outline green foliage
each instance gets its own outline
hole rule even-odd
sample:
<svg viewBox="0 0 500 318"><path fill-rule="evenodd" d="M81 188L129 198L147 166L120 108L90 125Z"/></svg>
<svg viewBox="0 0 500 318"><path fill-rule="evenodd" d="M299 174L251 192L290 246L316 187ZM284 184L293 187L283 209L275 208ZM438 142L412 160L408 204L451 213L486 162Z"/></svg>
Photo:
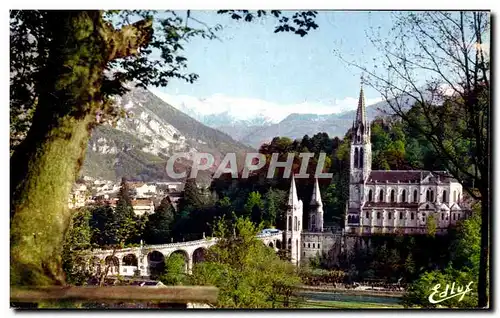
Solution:
<svg viewBox="0 0 500 318"><path fill-rule="evenodd" d="M409 286L403 298L403 305L406 307L412 307L416 306L426 308L446 307L451 308L473 308L477 306L477 276L468 271L461 271L455 270L450 267L443 271L433 271L424 273L420 278ZM461 296L454 297L437 304L429 303L429 297L433 291L437 284L439 284L439 292L432 298L436 300L440 299L439 294L445 292L447 284L449 285L448 294L451 293L452 284L455 283L455 293L459 285L464 288L471 282L472 291L464 296L460 301Z"/></svg>
<svg viewBox="0 0 500 318"><path fill-rule="evenodd" d="M223 308L269 308L285 306L289 303L293 286L301 282L295 271L294 266L287 262L280 260L274 251L263 244L255 236L260 230L251 221L240 217L236 221L234 225L236 236L233 236L233 230L229 222L223 220L217 223L214 235L222 239L217 244L209 249L205 262L196 264L193 271L192 283L198 285L213 285L219 287L219 295L217 306Z"/></svg>
<svg viewBox="0 0 500 318"><path fill-rule="evenodd" d="M245 216L250 217L253 222L257 224L259 224L263 219L263 213L264 203L261 198L261 194L258 192L253 191L249 195L247 201L244 207Z"/></svg>
<svg viewBox="0 0 500 318"><path fill-rule="evenodd" d="M186 261L184 256L179 253L173 253L165 262L165 268L164 273L159 277L160 281L166 285L181 285L185 283L187 278L186 277L185 268L186 270Z"/></svg>
<svg viewBox="0 0 500 318"><path fill-rule="evenodd" d="M427 298L432 287L439 283L443 292L446 284L450 285L454 282L458 285L466 285L473 281L472 292L466 295L462 301L458 301L460 297L456 297L439 304L450 308L471 308L477 306L477 285L479 274L480 248L480 239L481 217L479 213L475 213L471 218L460 221L453 234L454 238L449 247L451 254L449 258L450 262L449 266L443 271L428 271L423 274L409 286L404 298L404 302L405 306L410 306L435 307L435 305L428 302Z"/></svg>
<svg viewBox="0 0 500 318"><path fill-rule="evenodd" d="M481 215L477 209L470 218L459 221L456 232L456 238L453 242L451 248L453 251L453 255L452 259L454 268L460 269L466 267L470 269L475 273L478 273L479 269L480 255L480 243L481 239L480 235L481 231Z"/></svg>
<svg viewBox="0 0 500 318"><path fill-rule="evenodd" d="M65 239L63 247L62 262L63 269L66 275L66 279L69 284L76 285L83 285L92 276L88 269L90 254L89 250L91 249L92 229L89 222L92 214L87 209L83 208L82 209L74 210L70 226L65 236Z"/></svg>
<svg viewBox="0 0 500 318"><path fill-rule="evenodd" d="M144 238L147 244L162 244L169 243L169 237L172 237L171 233L173 228L175 213L174 209L168 197L165 197L157 208L153 214L149 215L145 228L144 232Z"/></svg>
<svg viewBox="0 0 500 318"><path fill-rule="evenodd" d="M433 236L436 234L437 228L437 221L435 215L432 214L427 217L426 228L426 230L428 235Z"/></svg>
<svg viewBox="0 0 500 318"><path fill-rule="evenodd" d="M270 188L265 196L265 210L264 221L266 222L266 226L282 225L285 217L286 209L287 195L286 191L272 188Z"/></svg>

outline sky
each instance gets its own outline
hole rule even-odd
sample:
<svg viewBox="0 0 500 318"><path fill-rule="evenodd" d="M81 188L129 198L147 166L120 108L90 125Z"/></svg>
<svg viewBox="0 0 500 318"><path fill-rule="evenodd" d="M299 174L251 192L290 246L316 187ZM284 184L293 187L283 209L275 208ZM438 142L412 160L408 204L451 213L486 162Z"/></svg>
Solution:
<svg viewBox="0 0 500 318"><path fill-rule="evenodd" d="M182 104L184 108L193 108L204 114L217 113L227 111L237 117L249 117L261 113L278 121L291 113L309 113L326 114L355 109L359 95L361 71L348 66L333 53L334 49L340 50L346 59L363 63L371 60L376 51L372 47L365 33L372 27L379 27L383 30L391 28L391 12L333 11L320 11L316 20L319 27L303 37L290 33L273 33L277 20L272 17L261 18L251 23L232 20L229 16L219 15L212 11L192 11L191 15L209 25L221 24L224 28L217 33L220 40L193 39L185 45L185 55L188 60L188 71L199 74L199 78L193 85L179 80L172 81L167 87L153 90L163 99L177 107ZM381 100L380 95L373 89L365 87L365 95L368 105Z"/></svg>

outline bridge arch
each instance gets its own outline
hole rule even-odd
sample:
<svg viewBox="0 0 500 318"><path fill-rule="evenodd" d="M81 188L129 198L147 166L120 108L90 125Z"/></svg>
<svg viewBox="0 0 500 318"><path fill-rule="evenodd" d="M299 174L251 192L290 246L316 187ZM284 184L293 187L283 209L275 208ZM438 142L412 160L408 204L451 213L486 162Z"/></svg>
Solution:
<svg viewBox="0 0 500 318"><path fill-rule="evenodd" d="M187 273L188 271L188 265L190 261L189 254L184 250L178 249L180 250L176 250L169 255L169 258L176 254L180 255L183 257L184 261L184 272Z"/></svg>
<svg viewBox="0 0 500 318"><path fill-rule="evenodd" d="M193 251L193 256L192 256L194 264L202 262L204 262L208 251L205 247L199 247Z"/></svg>
<svg viewBox="0 0 500 318"><path fill-rule="evenodd" d="M134 254L130 253L126 255L125 255L122 260L122 270L124 274L134 274L138 269L138 260L136 255Z"/></svg>
<svg viewBox="0 0 500 318"><path fill-rule="evenodd" d="M109 265L108 274L113 275L119 274L120 264L118 257L110 255L105 258L105 264L107 268Z"/></svg>
<svg viewBox="0 0 500 318"><path fill-rule="evenodd" d="M276 240L276 248L281 249L282 248L281 245L281 240L277 239L279 240Z"/></svg>
<svg viewBox="0 0 500 318"><path fill-rule="evenodd" d="M272 248L274 248L274 245L272 241L270 242L269 242L268 246Z"/></svg>
<svg viewBox="0 0 500 318"><path fill-rule="evenodd" d="M160 252L155 250L150 252L147 255L148 267L149 273L152 278L156 278L157 277L163 273L165 268L165 256Z"/></svg>

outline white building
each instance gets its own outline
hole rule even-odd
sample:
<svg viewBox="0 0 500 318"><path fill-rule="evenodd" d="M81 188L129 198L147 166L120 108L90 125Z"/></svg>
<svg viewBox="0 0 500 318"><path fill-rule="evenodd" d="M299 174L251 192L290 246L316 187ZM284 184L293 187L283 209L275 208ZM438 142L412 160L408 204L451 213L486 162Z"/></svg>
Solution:
<svg viewBox="0 0 500 318"><path fill-rule="evenodd" d="M356 117L354 121L350 153L350 179L348 207L345 216L345 234L368 235L376 233L398 233L411 234L426 233L428 220L431 216L435 219L437 227L437 233L444 233L449 226L454 224L459 220L468 216L471 210L462 206L462 187L460 183L445 171L438 171L434 172L417 170L395 171L383 171L371 170L372 154L370 139L370 125L367 121L363 88L361 88Z"/></svg>

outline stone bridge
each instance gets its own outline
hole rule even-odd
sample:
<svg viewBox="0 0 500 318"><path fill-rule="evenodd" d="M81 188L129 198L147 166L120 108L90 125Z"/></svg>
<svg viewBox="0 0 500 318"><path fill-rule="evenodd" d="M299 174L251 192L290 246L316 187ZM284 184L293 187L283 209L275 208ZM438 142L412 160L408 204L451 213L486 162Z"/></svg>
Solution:
<svg viewBox="0 0 500 318"><path fill-rule="evenodd" d="M109 264L108 275L113 276L119 275L124 276L139 276L146 277L158 275L163 272L166 260L173 254L178 254L184 257L185 263L185 272L191 273L194 263L203 261L207 250L217 243L218 238L206 238L198 240L185 242L156 245L144 245L116 250L113 256L113 250L93 250L90 265L91 269L100 274ZM273 234L262 234L257 236L264 244L276 250L281 247L281 242L283 235L281 231L279 233Z"/></svg>

